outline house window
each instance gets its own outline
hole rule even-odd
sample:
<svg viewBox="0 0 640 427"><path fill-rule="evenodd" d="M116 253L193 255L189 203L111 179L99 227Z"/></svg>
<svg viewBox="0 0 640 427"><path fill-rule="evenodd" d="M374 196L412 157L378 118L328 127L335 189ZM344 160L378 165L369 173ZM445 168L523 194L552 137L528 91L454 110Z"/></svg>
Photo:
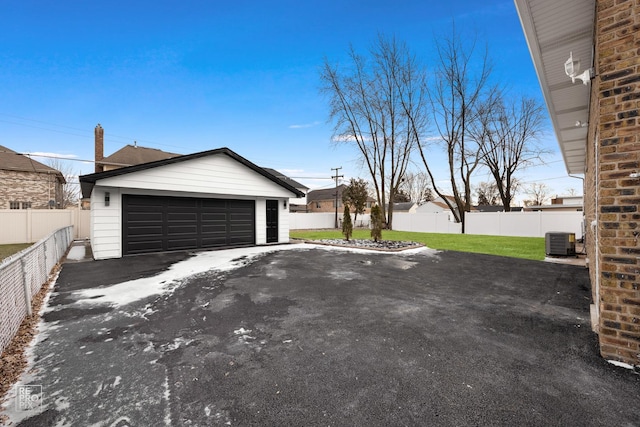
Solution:
<svg viewBox="0 0 640 427"><path fill-rule="evenodd" d="M9 209L31 209L32 205L32 202L24 202L14 201L10 201L9 204Z"/></svg>
<svg viewBox="0 0 640 427"><path fill-rule="evenodd" d="M321 208L321 204L318 200L318 202L316 202L316 208L319 208L317 209Z"/></svg>

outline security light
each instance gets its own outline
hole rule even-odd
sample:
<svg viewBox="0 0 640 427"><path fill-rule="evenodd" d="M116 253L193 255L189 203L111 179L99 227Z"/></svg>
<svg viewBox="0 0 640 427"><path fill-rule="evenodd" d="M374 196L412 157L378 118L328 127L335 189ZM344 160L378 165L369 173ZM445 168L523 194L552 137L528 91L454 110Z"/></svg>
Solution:
<svg viewBox="0 0 640 427"><path fill-rule="evenodd" d="M572 53L570 51L570 55L564 65L566 75L572 79L572 83L575 83L576 79L582 80L583 84L587 85L591 78L591 70L589 69L585 70L582 74L577 74L580 70L580 60L574 60Z"/></svg>
<svg viewBox="0 0 640 427"><path fill-rule="evenodd" d="M573 57L572 52L570 52L570 55L564 65L565 67L565 71L566 75L574 79L580 69L580 61L578 60L574 60Z"/></svg>

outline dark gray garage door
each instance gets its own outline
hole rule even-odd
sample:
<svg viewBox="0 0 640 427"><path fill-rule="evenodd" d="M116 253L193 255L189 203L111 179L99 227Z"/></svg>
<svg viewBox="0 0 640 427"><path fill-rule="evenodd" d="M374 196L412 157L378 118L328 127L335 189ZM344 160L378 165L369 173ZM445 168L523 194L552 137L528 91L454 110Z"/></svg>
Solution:
<svg viewBox="0 0 640 427"><path fill-rule="evenodd" d="M246 200L210 199L123 195L123 255L177 250L251 245L255 244L255 201Z"/></svg>

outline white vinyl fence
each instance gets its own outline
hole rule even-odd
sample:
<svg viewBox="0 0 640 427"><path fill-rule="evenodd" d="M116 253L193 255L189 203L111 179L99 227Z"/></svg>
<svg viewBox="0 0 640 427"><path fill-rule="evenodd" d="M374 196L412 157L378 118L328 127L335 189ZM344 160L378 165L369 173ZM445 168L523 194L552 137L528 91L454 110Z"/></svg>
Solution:
<svg viewBox="0 0 640 427"><path fill-rule="evenodd" d="M471 212L466 215L466 234L533 237L544 237L546 232L568 232L575 233L577 239L581 239L583 235L583 212L541 212ZM411 213L399 212L393 214L393 229L400 231L461 234L461 224L450 221L450 216L448 212L434 213ZM296 213L289 215L291 229L334 229L335 213ZM358 215L356 227L369 227L369 215ZM341 227L341 215L339 215L339 222Z"/></svg>
<svg viewBox="0 0 640 427"><path fill-rule="evenodd" d="M289 224L291 230L321 229L335 228L335 213L289 213Z"/></svg>
<svg viewBox="0 0 640 427"><path fill-rule="evenodd" d="M73 240L73 226L68 226L58 230L26 249L0 262L0 354L11 341L18 330L21 323L26 316L31 314L31 302L33 297L47 280L52 270L66 252Z"/></svg>
<svg viewBox="0 0 640 427"><path fill-rule="evenodd" d="M392 226L394 230L402 231L458 234L461 234L461 224L450 221L450 216L448 212L441 212L439 213L394 213Z"/></svg>
<svg viewBox="0 0 640 427"><path fill-rule="evenodd" d="M73 209L55 210L42 209L10 210L5 209L0 211L0 244L29 243L36 242L56 230L60 228L72 225L75 239L81 239L90 237L90 210Z"/></svg>
<svg viewBox="0 0 640 427"><path fill-rule="evenodd" d="M290 230L319 229L331 229L335 228L335 213L319 212L314 213L293 213L289 215ZM370 224L370 214L359 214L354 222L354 214L351 215L354 227L363 228L368 228ZM339 212L338 219L338 225L341 229L342 224L343 214Z"/></svg>
<svg viewBox="0 0 640 427"><path fill-rule="evenodd" d="M583 212L575 211L555 212L543 211L535 212L471 212L466 215L465 234L471 234L530 237L545 237L545 232L564 232L575 233L576 239L581 239L583 235Z"/></svg>

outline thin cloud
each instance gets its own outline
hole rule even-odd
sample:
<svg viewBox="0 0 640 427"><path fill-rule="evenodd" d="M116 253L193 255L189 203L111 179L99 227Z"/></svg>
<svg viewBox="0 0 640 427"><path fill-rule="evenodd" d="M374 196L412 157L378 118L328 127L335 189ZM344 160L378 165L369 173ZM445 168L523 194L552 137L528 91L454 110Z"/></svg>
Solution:
<svg viewBox="0 0 640 427"><path fill-rule="evenodd" d="M304 124L298 124L290 125L289 128L292 129L300 129L313 127L318 125L321 123L318 121L313 121L315 122Z"/></svg>

